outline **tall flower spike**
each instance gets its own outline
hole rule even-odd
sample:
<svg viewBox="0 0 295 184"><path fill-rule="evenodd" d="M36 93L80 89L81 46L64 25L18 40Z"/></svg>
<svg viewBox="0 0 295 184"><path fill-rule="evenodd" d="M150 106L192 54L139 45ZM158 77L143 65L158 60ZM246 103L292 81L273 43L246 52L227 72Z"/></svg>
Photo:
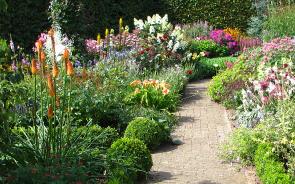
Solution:
<svg viewBox="0 0 295 184"><path fill-rule="evenodd" d="M69 50L67 49L65 49L63 55L64 60L67 61L69 60Z"/></svg>
<svg viewBox="0 0 295 184"><path fill-rule="evenodd" d="M69 76L73 76L74 74L74 69L72 64L71 61L67 61L67 75Z"/></svg>
<svg viewBox="0 0 295 184"><path fill-rule="evenodd" d="M49 91L49 95L52 97L55 96L55 91L53 81L51 76L50 73L47 77L47 82Z"/></svg>
<svg viewBox="0 0 295 184"><path fill-rule="evenodd" d="M39 53L41 52L43 45L41 40L37 40L37 42L35 44L38 54Z"/></svg>
<svg viewBox="0 0 295 184"><path fill-rule="evenodd" d="M109 34L109 29L106 29L105 32L105 38L107 38Z"/></svg>
<svg viewBox="0 0 295 184"><path fill-rule="evenodd" d="M97 45L100 45L101 39L101 35L99 33L97 36Z"/></svg>
<svg viewBox="0 0 295 184"><path fill-rule="evenodd" d="M119 20L119 25L120 33L123 28L123 19L121 17Z"/></svg>
<svg viewBox="0 0 295 184"><path fill-rule="evenodd" d="M37 67L36 60L34 59L32 59L31 66L31 71L33 75L36 75L37 73Z"/></svg>
<svg viewBox="0 0 295 184"><path fill-rule="evenodd" d="M58 64L54 63L52 72L53 78L57 78L59 74L59 70L57 65Z"/></svg>
<svg viewBox="0 0 295 184"><path fill-rule="evenodd" d="M51 37L55 36L54 35L54 31L52 27L48 32L48 35Z"/></svg>
<svg viewBox="0 0 295 184"><path fill-rule="evenodd" d="M48 108L48 117L50 120L53 116L54 115L52 105L50 104Z"/></svg>
<svg viewBox="0 0 295 184"><path fill-rule="evenodd" d="M56 96L56 107L59 108L60 106L60 97Z"/></svg>
<svg viewBox="0 0 295 184"><path fill-rule="evenodd" d="M46 56L44 51L41 51L40 55L41 57L40 58L42 63L44 63L46 59Z"/></svg>

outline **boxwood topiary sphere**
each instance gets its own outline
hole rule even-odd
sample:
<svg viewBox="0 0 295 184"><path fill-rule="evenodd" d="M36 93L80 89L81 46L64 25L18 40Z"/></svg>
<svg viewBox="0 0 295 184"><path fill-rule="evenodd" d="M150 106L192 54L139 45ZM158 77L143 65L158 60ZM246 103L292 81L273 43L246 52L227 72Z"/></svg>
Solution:
<svg viewBox="0 0 295 184"><path fill-rule="evenodd" d="M107 152L107 158L109 179L109 183L118 183L131 184L133 183L142 176L144 176L151 169L152 165L152 160L151 155L145 144L141 140L132 138L121 138L114 142Z"/></svg>
<svg viewBox="0 0 295 184"><path fill-rule="evenodd" d="M130 122L125 131L125 132L124 136L127 137L132 138L136 138L143 141L147 146L148 148L152 149L156 148L160 144L163 139L164 134L163 130L160 126L159 124L152 120L147 118L139 117Z"/></svg>

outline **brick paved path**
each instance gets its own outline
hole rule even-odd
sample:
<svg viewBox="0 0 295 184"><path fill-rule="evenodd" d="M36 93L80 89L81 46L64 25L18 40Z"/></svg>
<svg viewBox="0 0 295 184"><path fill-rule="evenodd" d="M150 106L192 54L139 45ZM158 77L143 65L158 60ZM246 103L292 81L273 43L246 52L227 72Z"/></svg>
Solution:
<svg viewBox="0 0 295 184"><path fill-rule="evenodd" d="M188 84L185 95L185 99L178 113L180 123L173 134L173 139L178 139L183 143L180 145L167 145L161 148L152 155L154 164L147 183L156 183L187 184L244 184L248 183L246 178L244 175L228 164L223 163L218 157L218 146L225 137L231 130L230 123L227 119L225 109L221 106L211 101L207 95L207 86L209 82L208 80Z"/></svg>

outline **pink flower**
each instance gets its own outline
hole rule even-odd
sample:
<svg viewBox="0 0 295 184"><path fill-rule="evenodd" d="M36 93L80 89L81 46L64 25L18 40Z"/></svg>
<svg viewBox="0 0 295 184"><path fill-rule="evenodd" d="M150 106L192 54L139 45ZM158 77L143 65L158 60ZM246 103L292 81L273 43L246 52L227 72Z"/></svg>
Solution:
<svg viewBox="0 0 295 184"><path fill-rule="evenodd" d="M168 88L164 88L162 91L162 94L165 95L169 94L170 90Z"/></svg>
<svg viewBox="0 0 295 184"><path fill-rule="evenodd" d="M268 104L269 100L269 97L263 96L261 99L261 100L264 105L267 104Z"/></svg>
<svg viewBox="0 0 295 184"><path fill-rule="evenodd" d="M263 82L260 82L260 86L262 90L266 90L268 88L269 84L269 83L265 81L261 81Z"/></svg>

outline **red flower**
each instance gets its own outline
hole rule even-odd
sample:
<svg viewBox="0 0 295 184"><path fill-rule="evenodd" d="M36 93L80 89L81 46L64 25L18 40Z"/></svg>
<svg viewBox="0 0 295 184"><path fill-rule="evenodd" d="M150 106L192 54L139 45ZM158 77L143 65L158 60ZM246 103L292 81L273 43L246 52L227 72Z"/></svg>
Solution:
<svg viewBox="0 0 295 184"><path fill-rule="evenodd" d="M283 67L286 68L289 66L289 65L285 63L284 65L283 63Z"/></svg>
<svg viewBox="0 0 295 184"><path fill-rule="evenodd" d="M260 82L260 86L262 90L266 90L268 88L269 84L269 83L265 81L261 81L263 82Z"/></svg>
<svg viewBox="0 0 295 184"><path fill-rule="evenodd" d="M168 39L168 35L164 34L163 37L164 40L167 40Z"/></svg>
<svg viewBox="0 0 295 184"><path fill-rule="evenodd" d="M141 55L143 55L145 52L145 50L142 50L138 53Z"/></svg>
<svg viewBox="0 0 295 184"><path fill-rule="evenodd" d="M193 71L192 70L188 70L187 69L186 74L191 75L192 75Z"/></svg>

